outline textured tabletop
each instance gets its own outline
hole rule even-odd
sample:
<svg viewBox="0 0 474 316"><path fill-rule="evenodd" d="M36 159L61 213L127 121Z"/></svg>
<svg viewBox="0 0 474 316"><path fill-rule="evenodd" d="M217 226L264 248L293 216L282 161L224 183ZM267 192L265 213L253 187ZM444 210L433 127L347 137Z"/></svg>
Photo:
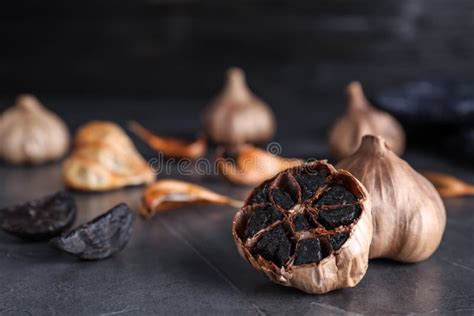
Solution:
<svg viewBox="0 0 474 316"><path fill-rule="evenodd" d="M187 207L162 213L147 221L137 218L132 239L124 251L107 260L95 262L83 262L59 253L46 243L27 243L0 232L0 315L73 315L84 314L123 315L168 313L205 314L320 314L444 313L457 311L461 314L474 314L474 258L473 254L474 198L459 198L445 201L448 217L446 230L440 249L428 260L418 264L400 264L382 260L372 261L365 277L357 287L337 291L324 295L310 295L272 283L239 256L231 236L231 223L235 210L228 207L216 206ZM84 98L46 97L42 100L63 116L72 128L92 118L111 118L122 124L132 117L164 134L193 133L198 129L199 122L195 119L204 100L107 98ZM279 125L276 141L280 144L283 156L323 158L327 157L325 140L326 130L343 106L336 97L318 100L303 100L293 105L276 109ZM0 207L41 196L63 188L60 162L35 168L0 166ZM87 221L123 200L134 208L138 207L143 188L135 187L101 194L73 193L80 209L76 225ZM474 182L474 171L411 146L405 157L416 169L429 169L448 172ZM194 182L236 198L244 198L250 188L233 186L216 175L180 176L174 168L172 174L159 174L161 178L174 177ZM328 110L302 117L295 114L308 109L315 102ZM134 138L135 143L148 160L155 155L144 144ZM278 101L284 105L287 101L282 97ZM299 124L293 124L299 118Z"/></svg>

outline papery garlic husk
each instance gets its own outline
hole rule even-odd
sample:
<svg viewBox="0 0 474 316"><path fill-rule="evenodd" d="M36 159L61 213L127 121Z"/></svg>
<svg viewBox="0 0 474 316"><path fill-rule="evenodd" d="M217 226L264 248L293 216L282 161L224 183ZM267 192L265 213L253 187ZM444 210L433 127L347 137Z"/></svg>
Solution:
<svg viewBox="0 0 474 316"><path fill-rule="evenodd" d="M267 179L271 178L279 172L294 166L302 165L305 161L297 159L284 158L250 145L243 145L234 151L235 159L226 158L226 149L221 147L217 149L217 155L216 164L218 172L232 183L243 185L256 185Z"/></svg>
<svg viewBox="0 0 474 316"><path fill-rule="evenodd" d="M63 177L66 185L74 189L86 191L106 191L132 185L137 185L154 182L155 176L153 171L137 150L122 128L116 124L111 122L105 122L96 121L86 124L77 131L74 143L75 147L69 157L63 162Z"/></svg>
<svg viewBox="0 0 474 316"><path fill-rule="evenodd" d="M418 262L426 259L432 255L439 246L445 229L446 221L445 207L438 193L432 184L403 160L390 150L383 138L369 135L363 138L361 146L356 153L337 164L338 168L348 170L364 184L370 195L372 203L372 213L374 233L370 251L370 258L387 258L404 262Z"/></svg>
<svg viewBox="0 0 474 316"><path fill-rule="evenodd" d="M203 117L203 127L209 138L214 142L218 144L232 146L247 143L260 143L270 140L274 134L276 127L275 119L273 112L269 106L251 92L246 84L244 72L238 68L232 68L227 71L227 82L221 94L204 110Z"/></svg>
<svg viewBox="0 0 474 316"><path fill-rule="evenodd" d="M283 171L255 188L235 216L233 222L232 233L239 252L253 267L262 272L271 280L279 284L297 288L308 293L319 294L342 288L353 287L358 284L365 274L368 267L369 248L372 237L372 223L368 193L360 182L347 171L337 170L325 161L317 161Z"/></svg>
<svg viewBox="0 0 474 316"><path fill-rule="evenodd" d="M63 120L58 116L41 105L39 101L32 95L20 95L17 99L15 105L4 112L0 118L0 156L7 161L13 164L31 164L35 165L59 159L64 156L69 147L70 137L67 127Z"/></svg>
<svg viewBox="0 0 474 316"><path fill-rule="evenodd" d="M166 157L183 158L194 160L201 158L206 154L207 146L206 139L202 136L190 141L185 139L178 138L162 137L155 134L150 131L137 122L133 121L128 124L129 130L133 132L138 137L153 149L164 154Z"/></svg>
<svg viewBox="0 0 474 316"><path fill-rule="evenodd" d="M383 137L393 152L400 156L402 155L405 149L405 141L406 137L402 126L394 117L387 113L374 108L366 98L359 82L351 82L347 88L347 109L345 114L336 121L329 134L329 143L331 154L337 159L341 159L349 156L355 152L360 146L361 140L364 135L375 135Z"/></svg>
<svg viewBox="0 0 474 316"><path fill-rule="evenodd" d="M439 193L442 198L449 198L465 196L474 196L474 185L466 182L460 179L450 175L437 172L429 171L422 171L421 174L425 177L432 183Z"/></svg>
<svg viewBox="0 0 474 316"><path fill-rule="evenodd" d="M170 179L165 179L154 182L146 188L143 195L143 204L139 211L143 217L148 218L159 212L181 207L185 206L202 205L228 205L232 207L240 208L243 204L243 201L239 201L217 193L198 185L183 181Z"/></svg>

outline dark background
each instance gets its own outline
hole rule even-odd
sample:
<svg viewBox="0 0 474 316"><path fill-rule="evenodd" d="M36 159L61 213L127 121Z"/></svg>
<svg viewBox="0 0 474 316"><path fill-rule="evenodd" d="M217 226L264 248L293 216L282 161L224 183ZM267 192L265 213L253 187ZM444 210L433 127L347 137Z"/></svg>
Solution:
<svg viewBox="0 0 474 316"><path fill-rule="evenodd" d="M232 65L239 65L247 71L252 88L268 99L273 97L271 91L283 91L288 94L302 96L339 95L347 81L358 79L371 91L411 79L421 79L442 76L470 79L474 78L474 2L469 0L447 1L441 0L347 1L228 1L224 0L206 1L178 0L88 1L72 4L67 1L3 1L0 12L0 94L11 97L20 92L31 92L37 94L159 96L209 97L219 89L225 69Z"/></svg>
<svg viewBox="0 0 474 316"><path fill-rule="evenodd" d="M329 127L345 108L344 87L349 81L360 80L370 98L384 90L414 80L445 78L466 81L474 81L474 2L468 0L446 1L440 0L336 1L231 1L223 0L201 1L188 0L82 1L79 6L63 1L2 1L0 12L0 111L13 104L15 96L20 93L34 93L48 107L64 118L72 130L90 119L114 120L123 125L133 118L163 135L194 135L200 132L199 114L223 85L225 69L236 64L246 71L250 88L271 105L277 117L278 127L276 138L287 150L282 153L290 156L304 148L306 157L327 158L328 154L325 138ZM433 152L462 161L471 160L459 146L456 134L453 148L445 146L439 151L437 142L424 136L440 134L437 127L430 132L416 126L416 138L410 129L409 146L414 142ZM454 141L442 139L443 144Z"/></svg>

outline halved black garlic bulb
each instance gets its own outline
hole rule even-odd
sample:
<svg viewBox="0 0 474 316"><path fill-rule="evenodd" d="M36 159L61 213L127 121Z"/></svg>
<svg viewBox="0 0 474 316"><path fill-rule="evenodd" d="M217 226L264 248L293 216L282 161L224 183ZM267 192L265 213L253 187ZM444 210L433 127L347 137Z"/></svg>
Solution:
<svg viewBox="0 0 474 316"><path fill-rule="evenodd" d="M124 203L120 203L102 215L85 224L80 226L69 233L56 237L51 241L53 245L69 254L73 255L81 259L90 260L94 260L105 259L122 250L128 242L131 236L134 217L132 210Z"/></svg>
<svg viewBox="0 0 474 316"><path fill-rule="evenodd" d="M5 208L0 210L0 227L6 232L12 235L25 239L36 241L47 240L58 235L70 227L74 222L76 215L76 205L71 195L65 191L61 191L51 195L49 195L26 203Z"/></svg>
<svg viewBox="0 0 474 316"><path fill-rule="evenodd" d="M368 257L372 233L372 224L368 194L362 184L347 171L338 170L324 161L317 161L283 171L255 188L235 217L233 223L233 236L240 254L255 267L276 283L297 288L309 293L324 293L335 289L356 286L365 274L368 266Z"/></svg>

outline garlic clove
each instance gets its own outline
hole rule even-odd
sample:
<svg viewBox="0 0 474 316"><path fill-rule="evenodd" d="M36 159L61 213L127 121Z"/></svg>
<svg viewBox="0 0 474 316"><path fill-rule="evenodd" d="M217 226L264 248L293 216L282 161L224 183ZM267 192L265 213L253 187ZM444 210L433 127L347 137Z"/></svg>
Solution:
<svg viewBox="0 0 474 316"><path fill-rule="evenodd" d="M156 181L145 189L143 200L143 206L140 210L140 213L143 217L148 218L161 211L177 208L189 205L214 204L228 205L234 207L240 208L243 204L243 202L213 192L203 187L187 182L176 180L167 179Z"/></svg>
<svg viewBox="0 0 474 316"><path fill-rule="evenodd" d="M105 145L111 147L123 148L125 150L135 147L131 140L120 126L113 122L107 121L90 121L79 128L76 133L74 140L74 146L79 147L97 144Z"/></svg>
<svg viewBox="0 0 474 316"><path fill-rule="evenodd" d="M13 164L31 164L35 165L59 159L65 154L69 147L70 139L69 132L64 122L57 115L43 107L37 99L31 95L19 95L15 105L4 112L0 118L0 156L7 161Z"/></svg>
<svg viewBox="0 0 474 316"><path fill-rule="evenodd" d="M289 168L303 164L303 160L283 158L258 148L248 145L242 145L233 153L232 157L228 157L228 151L221 147L217 151L217 158L216 162L217 168L220 174L233 183L244 185L254 185L272 177L279 172Z"/></svg>
<svg viewBox="0 0 474 316"><path fill-rule="evenodd" d="M428 180L411 168L409 164L397 156L394 152L390 150L384 139L377 136L367 135L362 138L362 143L357 152L337 164L337 168L341 168L349 171L364 184L370 195L372 203L372 213L374 233L370 251L370 258L377 258L382 257L404 262L418 262L426 259L432 255L439 246L444 232L446 221L445 207L437 191Z"/></svg>
<svg viewBox="0 0 474 316"><path fill-rule="evenodd" d="M271 139L276 129L276 125L273 112L269 106L251 92L246 84L244 72L238 68L230 68L227 72L227 82L222 92L203 112L203 127L206 133L213 142L224 145L238 145L246 143L260 143Z"/></svg>
<svg viewBox="0 0 474 316"><path fill-rule="evenodd" d="M132 185L140 185L146 183L150 183L155 180L155 175L145 160L136 149L131 141L123 130L116 123L108 122L93 121L80 128L76 134L75 142L75 148L67 159L63 162L63 178L66 185L71 188L84 191L106 191Z"/></svg>
<svg viewBox="0 0 474 316"><path fill-rule="evenodd" d="M166 157L187 158L194 160L201 158L205 155L207 148L207 144L204 137L199 137L195 140L189 141L177 138L165 138L154 134L137 122L134 121L129 123L129 129L143 141L149 145L153 149L163 153Z"/></svg>
<svg viewBox="0 0 474 316"><path fill-rule="evenodd" d="M63 252L83 260L100 260L105 259L123 250L129 241L132 234L135 216L133 211L126 203L120 203L99 216L90 221L75 228L70 232L61 234L50 241L50 244Z"/></svg>
<svg viewBox="0 0 474 316"><path fill-rule="evenodd" d="M244 205L236 214L233 221L232 232L239 254L256 269L262 272L271 280L276 283L297 288L308 293L319 294L342 288L353 287L361 281L367 270L370 244L372 237L372 223L368 193L360 182L347 171L337 170L325 161L317 161L288 169L265 181L255 188L246 200Z"/></svg>
<svg viewBox="0 0 474 316"><path fill-rule="evenodd" d="M70 228L73 224L76 218L77 208L73 197L66 191L59 191L57 193L29 201L25 203L0 209L0 228L10 234L26 240L35 241L42 241L49 240Z"/></svg>
<svg viewBox="0 0 474 316"><path fill-rule="evenodd" d="M331 154L338 159L344 158L349 156L359 148L363 135L377 135L385 138L391 149L398 155L402 155L405 149L405 133L402 127L398 121L388 113L375 109L369 102L365 96L363 91L362 86L359 82L351 82L347 87L347 109L345 114L336 121L329 134L329 143Z"/></svg>

